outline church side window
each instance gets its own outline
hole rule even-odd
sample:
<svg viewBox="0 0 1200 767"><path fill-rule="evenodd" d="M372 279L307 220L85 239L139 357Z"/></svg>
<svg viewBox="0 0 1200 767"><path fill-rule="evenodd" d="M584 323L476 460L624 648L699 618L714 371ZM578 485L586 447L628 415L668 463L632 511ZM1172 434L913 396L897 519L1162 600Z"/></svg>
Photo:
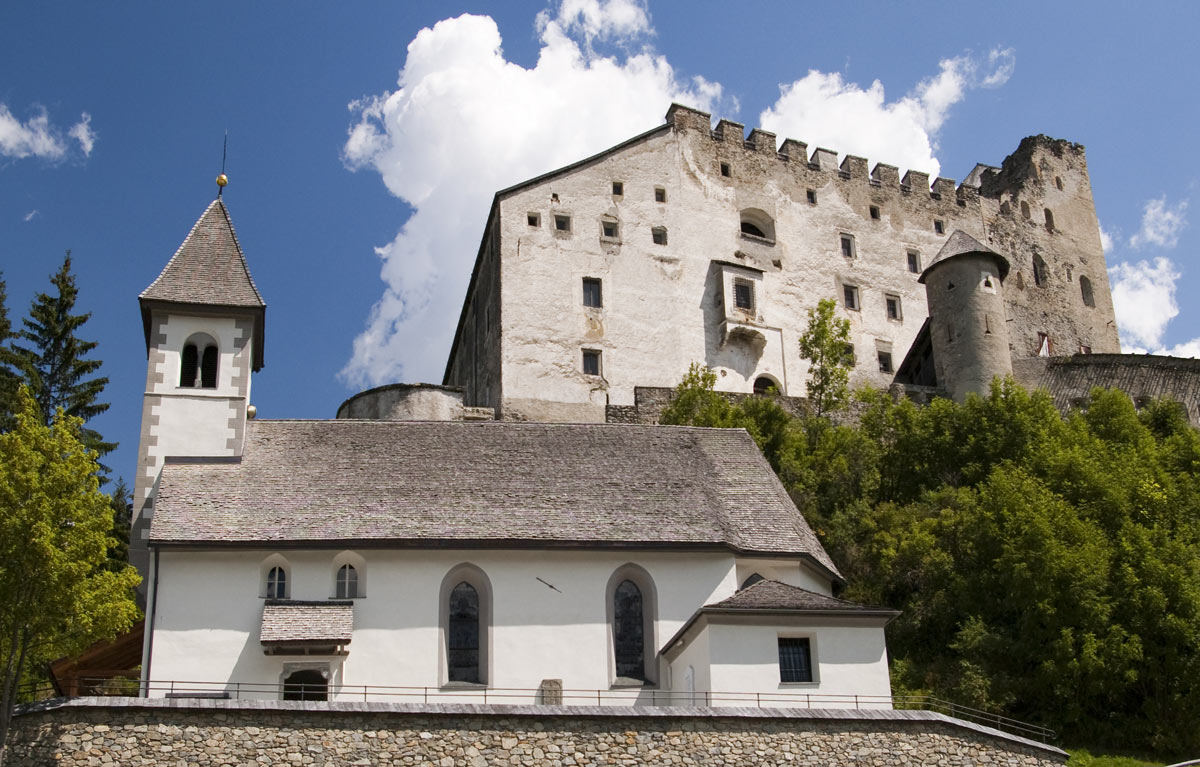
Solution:
<svg viewBox="0 0 1200 767"><path fill-rule="evenodd" d="M480 608L478 591L470 584L462 580L450 593L448 614L447 649L448 681L453 682L483 683L480 672Z"/></svg>
<svg viewBox="0 0 1200 767"><path fill-rule="evenodd" d="M813 674L810 639L806 637L779 637L778 646L780 673L780 683L809 683L814 681Z"/></svg>
<svg viewBox="0 0 1200 767"><path fill-rule="evenodd" d="M338 569L336 583L336 598L341 599L357 599L359 595L358 571L352 565L347 564Z"/></svg>
<svg viewBox="0 0 1200 767"><path fill-rule="evenodd" d="M643 603L641 591L631 580L624 580L617 587L614 593L613 620L613 641L617 677L641 681L645 681L645 648Z"/></svg>
<svg viewBox="0 0 1200 767"><path fill-rule="evenodd" d="M270 569L267 578L267 590L266 595L268 599L287 599L287 576L286 571L283 567L275 566Z"/></svg>

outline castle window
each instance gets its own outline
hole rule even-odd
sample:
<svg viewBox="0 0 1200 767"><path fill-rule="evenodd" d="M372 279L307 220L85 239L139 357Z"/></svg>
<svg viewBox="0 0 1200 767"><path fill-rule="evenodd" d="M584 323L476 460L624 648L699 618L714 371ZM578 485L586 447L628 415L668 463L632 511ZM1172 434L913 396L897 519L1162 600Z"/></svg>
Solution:
<svg viewBox="0 0 1200 767"><path fill-rule="evenodd" d="M843 285L843 291L845 308L849 310L860 310L859 295L859 290L856 286L850 285Z"/></svg>
<svg viewBox="0 0 1200 767"><path fill-rule="evenodd" d="M1055 230L1054 218L1051 210L1047 208L1048 209L1044 209L1045 223L1045 227L1048 232L1054 232Z"/></svg>
<svg viewBox="0 0 1200 767"><path fill-rule="evenodd" d="M840 234L840 246L842 255L847 258L854 258L856 255L854 236L847 234Z"/></svg>
<svg viewBox="0 0 1200 767"><path fill-rule="evenodd" d="M887 294L885 297L885 306L888 319L895 320L902 320L901 307L901 300L899 296L894 294Z"/></svg>
<svg viewBox="0 0 1200 767"><path fill-rule="evenodd" d="M879 207L873 205L869 207L869 214L871 219L875 220L879 220L881 216Z"/></svg>
<svg viewBox="0 0 1200 767"><path fill-rule="evenodd" d="M586 375L597 376L601 376L601 350L585 349L582 352L582 372Z"/></svg>
<svg viewBox="0 0 1200 767"><path fill-rule="evenodd" d="M463 581L456 585L450 593L448 611L447 654L448 682L483 683L480 671L480 608L478 591L470 583Z"/></svg>
<svg viewBox="0 0 1200 767"><path fill-rule="evenodd" d="M600 279L596 278L583 278L582 282L583 292L583 304L585 307L602 308L602 284Z"/></svg>
<svg viewBox="0 0 1200 767"><path fill-rule="evenodd" d="M1086 306L1091 307L1095 306L1094 294L1091 282L1088 277L1081 275L1079 279L1082 299Z"/></svg>
<svg viewBox="0 0 1200 767"><path fill-rule="evenodd" d="M619 223L613 219L602 219L601 224L601 237L605 240L615 240L619 239Z"/></svg>
<svg viewBox="0 0 1200 767"><path fill-rule="evenodd" d="M942 220L934 219L933 226L935 233L940 235L944 233L944 224Z"/></svg>
<svg viewBox="0 0 1200 767"><path fill-rule="evenodd" d="M664 187L655 187L654 191L655 197L655 201L659 203L663 203L667 202L667 193Z"/></svg>
<svg viewBox="0 0 1200 767"><path fill-rule="evenodd" d="M529 227L535 228L540 227L540 214L538 213L532 212L527 214L527 223Z"/></svg>
<svg viewBox="0 0 1200 767"><path fill-rule="evenodd" d="M612 196L623 196L623 182L617 181L612 181Z"/></svg>
<svg viewBox="0 0 1200 767"><path fill-rule="evenodd" d="M1058 190L1061 191L1065 188L1062 180L1060 176L1055 176L1055 184Z"/></svg>
<svg viewBox="0 0 1200 767"><path fill-rule="evenodd" d="M1033 260L1033 273L1035 285L1042 286L1048 281L1048 272L1047 267L1043 259L1038 255L1034 255Z"/></svg>
<svg viewBox="0 0 1200 767"><path fill-rule="evenodd" d="M914 251L907 251L907 262L908 270L912 273L918 273L921 271L920 266L920 257L918 252Z"/></svg>
<svg viewBox="0 0 1200 767"><path fill-rule="evenodd" d="M1091 347L1086 345L1080 345L1079 350L1079 354L1092 354Z"/></svg>
<svg viewBox="0 0 1200 767"><path fill-rule="evenodd" d="M1036 355L1040 357L1048 357L1052 355L1053 351L1052 342L1048 334L1041 332L1037 332L1038 343Z"/></svg>
<svg viewBox="0 0 1200 767"><path fill-rule="evenodd" d="M269 599L285 599L288 597L287 584L287 577L286 570L280 566L275 566L270 569L267 576L267 582L266 597Z"/></svg>
<svg viewBox="0 0 1200 767"><path fill-rule="evenodd" d="M611 672L616 686L636 686L654 682L650 675L655 657L654 619L656 599L653 582L646 571L635 564L627 564L613 573L606 588L607 602L607 615L611 633L613 665Z"/></svg>
<svg viewBox="0 0 1200 767"><path fill-rule="evenodd" d="M667 232L666 227L652 227L652 240L654 244L661 245L668 245Z"/></svg>
<svg viewBox="0 0 1200 767"><path fill-rule="evenodd" d="M743 235L775 242L775 227L773 219L764 211L754 208L748 208L740 211L740 230Z"/></svg>
<svg viewBox="0 0 1200 767"><path fill-rule="evenodd" d="M358 572L351 564L347 564L338 569L335 594L337 599L355 599L359 597L358 578Z"/></svg>
<svg viewBox="0 0 1200 767"><path fill-rule="evenodd" d="M726 177L731 177L731 167L729 163L722 162L720 165L720 170L721 176Z"/></svg>
<svg viewBox="0 0 1200 767"><path fill-rule="evenodd" d="M880 372L887 373L892 373L893 371L892 357L891 352L885 351L878 351L877 354L878 363Z"/></svg>
<svg viewBox="0 0 1200 767"><path fill-rule="evenodd" d="M739 590L743 590L766 579L760 574L756 572L748 576L742 583Z"/></svg>
<svg viewBox="0 0 1200 767"><path fill-rule="evenodd" d="M569 215L561 214L554 215L555 231L566 233L571 233L571 218Z"/></svg>
<svg viewBox="0 0 1200 767"><path fill-rule="evenodd" d="M813 676L810 640L806 637L801 638L791 637L778 637L778 651L781 683L813 683Z"/></svg>
<svg viewBox="0 0 1200 767"><path fill-rule="evenodd" d="M754 312L754 287L752 283L745 280L738 279L734 281L733 288L734 305L737 309L749 312Z"/></svg>
<svg viewBox="0 0 1200 767"><path fill-rule="evenodd" d="M1026 219L1031 219L1031 213L1029 204L1025 201L1021 201L1020 206L1022 217Z"/></svg>
<svg viewBox="0 0 1200 767"><path fill-rule="evenodd" d="M814 189L808 189L806 192L807 203L814 205L817 204L817 195Z"/></svg>
<svg viewBox="0 0 1200 767"><path fill-rule="evenodd" d="M753 393L757 395L762 395L774 393L778 393L778 387L775 381L766 376L761 376L756 378L753 384Z"/></svg>

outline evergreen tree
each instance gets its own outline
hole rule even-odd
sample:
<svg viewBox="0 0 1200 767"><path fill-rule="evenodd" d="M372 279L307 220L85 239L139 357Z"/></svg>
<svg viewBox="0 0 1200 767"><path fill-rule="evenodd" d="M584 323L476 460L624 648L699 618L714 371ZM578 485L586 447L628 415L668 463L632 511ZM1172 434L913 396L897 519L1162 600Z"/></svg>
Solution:
<svg viewBox="0 0 1200 767"><path fill-rule="evenodd" d="M76 334L91 314L72 314L78 292L71 270L71 258L68 250L62 266L51 278L56 293L41 293L33 300L29 315L23 322L24 328L15 336L26 344L15 344L13 349L15 361L39 408L44 423L49 424L60 407L66 414L86 422L109 408L108 403L98 401L108 381L107 377L91 377L102 365L102 361L85 359L86 355L97 347L97 342L81 340ZM84 427L80 434L86 445L102 456L115 448L117 444L104 442L98 432Z"/></svg>
<svg viewBox="0 0 1200 767"><path fill-rule="evenodd" d="M10 347L12 336L13 338L11 323L8 317L6 301L6 284L0 271L0 432L6 431L11 427L15 413L16 390L20 379L17 373L18 368L15 357Z"/></svg>
<svg viewBox="0 0 1200 767"><path fill-rule="evenodd" d="M110 543L107 553L107 568L114 572L121 572L128 564L128 552L130 537L132 514L132 500L130 491L123 478L119 478L110 496L113 520Z"/></svg>

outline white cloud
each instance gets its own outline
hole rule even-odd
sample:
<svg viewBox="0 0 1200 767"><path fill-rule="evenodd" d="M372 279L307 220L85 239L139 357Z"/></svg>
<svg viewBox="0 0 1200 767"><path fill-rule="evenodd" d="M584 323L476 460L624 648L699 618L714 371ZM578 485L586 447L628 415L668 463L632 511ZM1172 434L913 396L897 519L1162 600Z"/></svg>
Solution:
<svg viewBox="0 0 1200 767"><path fill-rule="evenodd" d="M1185 199L1172 207L1168 207L1165 196L1147 201L1145 205L1140 230L1130 238L1130 246L1137 248L1147 244L1165 248L1173 248L1177 244L1179 235L1186 224L1186 211L1189 203Z"/></svg>
<svg viewBox="0 0 1200 767"><path fill-rule="evenodd" d="M24 215L24 221L27 222L31 221L33 218L39 214L39 210L35 209Z"/></svg>
<svg viewBox="0 0 1200 767"><path fill-rule="evenodd" d="M1103 251L1105 254L1109 254L1115 245L1114 236L1104 229L1102 225L1099 228L1099 235Z"/></svg>
<svg viewBox="0 0 1200 767"><path fill-rule="evenodd" d="M498 27L490 17L464 15L421 30L409 44L397 90L356 101L349 106L359 121L350 128L343 155L349 168L371 168L380 174L388 189L416 209L392 242L377 248L386 290L371 310L366 329L355 339L352 357L340 374L349 385L373 385L398 380L440 381L493 192L599 151L661 123L670 102L677 101L709 110L721 97L721 85L698 78L681 83L666 59L645 51L617 59L594 54L592 40L621 43L652 32L644 7L629 0L564 0L556 14L539 14L540 53L534 68L525 68L504 59Z"/></svg>
<svg viewBox="0 0 1200 767"><path fill-rule="evenodd" d="M938 175L941 166L934 156L937 136L953 105L961 101L970 88L998 88L1010 78L1015 66L1015 52L1010 48L991 50L985 67L969 55L941 60L938 74L921 81L910 93L895 101L886 101L883 83L877 80L865 89L854 83L846 83L840 74L810 70L804 78L780 86L780 98L760 115L758 124L782 137L790 137L842 153L864 156L876 161Z"/></svg>
<svg viewBox="0 0 1200 767"><path fill-rule="evenodd" d="M59 129L52 125L45 107L37 107L33 116L23 122L12 113L6 104L0 103L0 156L21 159L32 156L48 160L61 160L67 155L68 147ZM69 135L79 142L85 156L91 153L96 135L90 129L90 115L84 112L80 121L69 130Z"/></svg>
<svg viewBox="0 0 1200 767"><path fill-rule="evenodd" d="M1123 346L1133 352L1150 348L1159 348L1167 325L1180 312L1175 297L1177 281L1181 275L1172 262L1164 257L1157 257L1151 263L1144 260L1133 264L1125 262L1114 265L1109 270L1115 312Z"/></svg>
<svg viewBox="0 0 1200 767"><path fill-rule="evenodd" d="M69 135L78 141L85 156L90 156L95 143L96 135L90 128L91 116L88 112L83 112L80 121L70 128Z"/></svg>

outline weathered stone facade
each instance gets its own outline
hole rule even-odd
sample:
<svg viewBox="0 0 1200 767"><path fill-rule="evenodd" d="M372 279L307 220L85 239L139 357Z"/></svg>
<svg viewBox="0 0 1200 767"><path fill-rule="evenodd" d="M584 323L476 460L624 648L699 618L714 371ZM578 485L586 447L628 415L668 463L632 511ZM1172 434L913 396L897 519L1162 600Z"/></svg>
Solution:
<svg viewBox="0 0 1200 767"><path fill-rule="evenodd" d="M735 765L840 767L854 765L1001 765L1041 767L1064 764L1067 755L1062 750L927 711L789 711L686 709L609 709L582 707L442 706L396 704L346 704L263 701L108 699L90 698L28 706L14 720L8 767L58 764L73 767L115 764L181 767L185 765L393 765L569 767L612 765Z"/></svg>

